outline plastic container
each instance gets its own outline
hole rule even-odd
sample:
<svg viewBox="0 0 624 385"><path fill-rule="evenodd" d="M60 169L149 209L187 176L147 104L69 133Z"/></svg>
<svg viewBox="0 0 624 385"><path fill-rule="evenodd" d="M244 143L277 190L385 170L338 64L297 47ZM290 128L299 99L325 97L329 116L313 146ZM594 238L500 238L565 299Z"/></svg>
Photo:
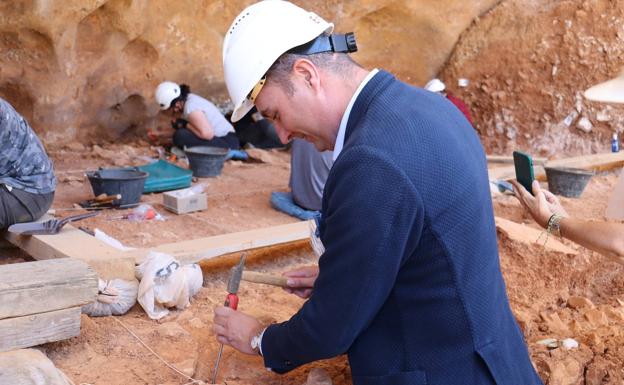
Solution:
<svg viewBox="0 0 624 385"><path fill-rule="evenodd" d="M619 152L620 150L619 141L617 132L615 133L614 133L612 137L611 144L612 152L615 153Z"/></svg>
<svg viewBox="0 0 624 385"><path fill-rule="evenodd" d="M118 205L126 207L138 204L143 191L145 181L149 173L134 169L100 169L102 170L87 172L87 176L91 184L95 196L102 194L112 195L121 194L121 199L113 201L113 205Z"/></svg>
<svg viewBox="0 0 624 385"><path fill-rule="evenodd" d="M552 167L545 167L546 174L548 182L549 190L554 194L572 198L576 198L580 197L590 179L594 174L593 172L581 169Z"/></svg>
<svg viewBox="0 0 624 385"><path fill-rule="evenodd" d="M179 167L176 165L163 160L158 160L158 161L138 167L138 169L148 173L149 175L145 182L143 193L159 192L171 190L175 190L190 187L192 180L192 171Z"/></svg>
<svg viewBox="0 0 624 385"><path fill-rule="evenodd" d="M214 177L220 175L225 161L228 155L229 149L205 146L194 146L196 147L185 148L185 153L188 158L190 167L195 177Z"/></svg>

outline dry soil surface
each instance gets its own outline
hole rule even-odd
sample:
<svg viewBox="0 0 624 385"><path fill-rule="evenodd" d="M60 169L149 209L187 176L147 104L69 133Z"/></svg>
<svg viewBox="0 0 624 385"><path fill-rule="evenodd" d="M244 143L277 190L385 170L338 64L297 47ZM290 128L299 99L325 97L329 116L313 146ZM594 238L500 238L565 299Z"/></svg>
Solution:
<svg viewBox="0 0 624 385"><path fill-rule="evenodd" d="M547 385L582 384L624 384L624 267L563 239L577 254L555 252L532 239L516 240L498 231L501 263L512 308L525 335L534 364ZM203 266L204 286L186 310L173 312L163 320L151 321L138 305L122 317L89 318L83 314L81 336L41 347L46 353L76 384L185 384L191 381L168 367L139 343L137 336L165 360L193 379L209 381L219 346L212 334L212 309L223 302L228 269L237 260L234 255ZM167 212L159 204L161 194L143 195L143 201L152 203L167 219L163 222L133 222L106 219L125 212L111 209L96 218L83 221L82 226L101 229L128 245L141 247L291 222L292 218L274 211L268 202L270 192L276 190L286 191L289 172L289 154L285 152L270 153L271 163L245 163L228 161L220 177L197 181L208 185L209 209L203 212L180 216ZM78 212L60 210L92 196L89 184L83 177L84 170L117 165L140 165L157 152L143 144L94 147L72 143L66 147L50 150L60 178L54 206L60 216ZM347 361L341 357L305 366L282 376L267 371L259 358L242 355L226 347L220 368L220 382L232 385L259 384L304 385L310 369L320 367L327 371L336 385L352 384ZM265 323L287 320L302 305L302 300L273 287L242 282L239 309L258 317ZM300 243L289 247L267 249L252 253L248 267L255 270L277 273L299 266L315 263L315 257L308 245ZM615 172L595 176L580 199L562 199L564 205L573 216L602 219L609 195L617 180ZM496 216L537 228L512 196L499 195L493 197ZM538 343L547 338L561 339L574 338L581 346L570 350L560 347L553 349ZM16 255L10 262L19 261L21 257Z"/></svg>

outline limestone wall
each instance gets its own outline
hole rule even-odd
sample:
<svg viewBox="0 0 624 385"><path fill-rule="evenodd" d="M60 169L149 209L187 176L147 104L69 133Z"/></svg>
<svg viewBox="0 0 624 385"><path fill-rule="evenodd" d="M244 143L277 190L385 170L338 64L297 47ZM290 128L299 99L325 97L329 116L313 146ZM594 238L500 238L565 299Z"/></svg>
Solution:
<svg viewBox="0 0 624 385"><path fill-rule="evenodd" d="M10 101L30 122L45 142L51 143L73 139L94 141L120 138L128 134L142 134L148 126L153 125L157 110L153 100L153 90L161 80L170 80L188 83L194 91L220 104L228 102L222 76L221 51L222 38L234 17L253 0L13 0L0 2L0 96ZM396 73L402 80L421 85L439 70L450 54L459 36L476 17L492 7L499 0L411 0L300 0L295 2L335 22L339 32L355 30L361 52L354 57L367 67L381 67Z"/></svg>

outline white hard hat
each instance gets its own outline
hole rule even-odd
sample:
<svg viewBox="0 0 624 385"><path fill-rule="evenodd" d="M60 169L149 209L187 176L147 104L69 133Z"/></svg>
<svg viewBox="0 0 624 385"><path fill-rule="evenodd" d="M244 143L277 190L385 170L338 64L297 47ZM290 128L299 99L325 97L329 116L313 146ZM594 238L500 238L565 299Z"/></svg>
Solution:
<svg viewBox="0 0 624 385"><path fill-rule="evenodd" d="M166 110L171 107L171 102L175 99L181 95L181 91L180 87L177 83L166 81L159 84L156 90L155 95L156 102L158 103L161 110Z"/></svg>
<svg viewBox="0 0 624 385"><path fill-rule="evenodd" d="M228 91L234 105L234 109L231 120L235 122L241 119L253 106L253 101L248 97L264 76L269 69L280 56L293 48L309 42L323 34L330 34L333 30L333 24L326 21L314 13L305 10L289 2L280 0L265 0L249 6L238 15L226 34L223 45L223 61L225 80ZM251 95L254 100L256 95Z"/></svg>
<svg viewBox="0 0 624 385"><path fill-rule="evenodd" d="M624 73L619 77L594 86L585 91L584 95L587 99L601 102L624 103Z"/></svg>
<svg viewBox="0 0 624 385"><path fill-rule="evenodd" d="M426 84L424 88L429 91L432 92L441 92L445 90L445 84L439 79L436 78L431 80Z"/></svg>

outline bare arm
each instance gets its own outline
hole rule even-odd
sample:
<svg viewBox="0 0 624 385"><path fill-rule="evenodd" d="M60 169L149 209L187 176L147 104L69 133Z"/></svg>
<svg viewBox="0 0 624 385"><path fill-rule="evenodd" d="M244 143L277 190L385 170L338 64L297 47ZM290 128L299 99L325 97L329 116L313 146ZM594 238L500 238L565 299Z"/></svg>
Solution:
<svg viewBox="0 0 624 385"><path fill-rule="evenodd" d="M207 140L211 140L214 136L214 132L213 128L202 111L200 110L195 110L189 114L188 119L189 122L187 126L194 134L203 139Z"/></svg>
<svg viewBox="0 0 624 385"><path fill-rule="evenodd" d="M599 221L592 221L570 218L561 205L557 197L548 191L541 189L537 180L532 184L534 197L516 181L512 181L515 195L539 225L546 228L549 218L555 213L564 217L560 222L560 232L562 236L589 249L600 253L624 265L624 224Z"/></svg>
<svg viewBox="0 0 624 385"><path fill-rule="evenodd" d="M572 218L563 218L560 223L560 230L562 236L575 242L589 249L600 253L624 265L624 224L594 221L580 220Z"/></svg>

